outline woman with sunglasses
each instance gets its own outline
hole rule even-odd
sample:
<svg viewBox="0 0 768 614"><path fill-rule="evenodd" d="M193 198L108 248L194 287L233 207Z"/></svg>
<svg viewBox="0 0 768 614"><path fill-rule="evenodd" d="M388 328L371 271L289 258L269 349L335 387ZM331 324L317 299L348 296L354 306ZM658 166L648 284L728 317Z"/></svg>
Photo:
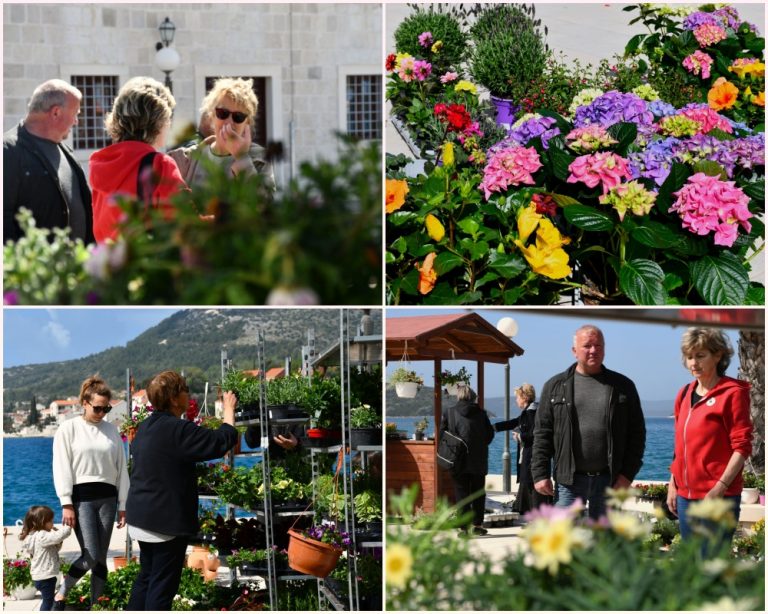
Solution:
<svg viewBox="0 0 768 614"><path fill-rule="evenodd" d="M111 410L111 390L99 376L91 376L82 383L79 400L83 408L83 415L66 421L57 429L53 444L53 473L55 489L63 509L62 524L73 528L81 550L80 557L73 562L54 600L53 610L64 610L65 595L87 571L91 569L91 604L95 604L103 592L107 577L107 555L116 514L119 529L125 525L125 508L129 487L129 481L123 443L116 427L104 419Z"/></svg>
<svg viewBox="0 0 768 614"><path fill-rule="evenodd" d="M224 168L230 177L260 175L268 194L275 188L272 166L265 160L264 149L251 141L258 108L258 100L253 90L252 79L232 78L219 78L203 100L200 112L208 118L214 133L195 146L173 150L168 154L175 160L186 183L191 187L205 183L208 173L206 168L215 164Z"/></svg>

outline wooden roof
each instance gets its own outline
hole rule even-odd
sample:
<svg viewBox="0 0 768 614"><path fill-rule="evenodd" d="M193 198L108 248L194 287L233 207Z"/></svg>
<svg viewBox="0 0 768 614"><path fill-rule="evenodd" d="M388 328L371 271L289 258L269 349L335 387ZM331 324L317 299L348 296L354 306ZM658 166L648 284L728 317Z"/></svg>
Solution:
<svg viewBox="0 0 768 614"><path fill-rule="evenodd" d="M463 314L432 315L401 317L387 317L386 322L386 360L400 360L406 358L411 361L443 359L448 360L470 360L506 364L509 359L523 354L524 350L504 335L481 316L474 312Z"/></svg>

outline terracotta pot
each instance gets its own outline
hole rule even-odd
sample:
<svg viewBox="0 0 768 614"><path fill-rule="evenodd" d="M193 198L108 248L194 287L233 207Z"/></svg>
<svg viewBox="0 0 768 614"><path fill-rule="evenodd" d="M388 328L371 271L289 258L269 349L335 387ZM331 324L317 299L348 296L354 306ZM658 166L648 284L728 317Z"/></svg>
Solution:
<svg viewBox="0 0 768 614"><path fill-rule="evenodd" d="M296 571L321 578L327 577L336 566L341 555L342 551L320 541L303 536L299 532L289 529L288 562L289 566Z"/></svg>
<svg viewBox="0 0 768 614"><path fill-rule="evenodd" d="M203 575L205 580L212 580L216 578L216 572L220 565L220 559L214 554L209 551L208 548L201 546L193 546L193 550L188 556L186 566L197 570Z"/></svg>
<svg viewBox="0 0 768 614"><path fill-rule="evenodd" d="M114 568L117 569L125 567L127 564L127 557L123 556L114 556L113 559ZM132 562L136 562L138 558L134 556L130 558Z"/></svg>

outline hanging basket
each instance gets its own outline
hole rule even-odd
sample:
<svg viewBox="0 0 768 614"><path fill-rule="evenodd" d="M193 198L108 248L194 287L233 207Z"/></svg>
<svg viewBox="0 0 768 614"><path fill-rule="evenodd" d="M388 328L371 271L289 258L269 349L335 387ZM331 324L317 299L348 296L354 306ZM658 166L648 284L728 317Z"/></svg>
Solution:
<svg viewBox="0 0 768 614"><path fill-rule="evenodd" d="M296 571L321 578L327 577L336 566L343 551L319 541L305 536L293 529L289 529L288 561L289 567Z"/></svg>
<svg viewBox="0 0 768 614"><path fill-rule="evenodd" d="M420 386L417 382L398 382L394 384L397 396L401 398L415 398L419 390Z"/></svg>

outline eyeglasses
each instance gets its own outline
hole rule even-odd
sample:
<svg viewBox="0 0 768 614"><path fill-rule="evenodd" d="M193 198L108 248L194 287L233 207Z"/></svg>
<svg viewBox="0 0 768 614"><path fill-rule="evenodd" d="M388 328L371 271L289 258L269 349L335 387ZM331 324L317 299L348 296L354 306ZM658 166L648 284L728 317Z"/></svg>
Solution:
<svg viewBox="0 0 768 614"><path fill-rule="evenodd" d="M225 120L231 116L234 123L239 124L243 123L248 117L248 115L244 113L235 111L231 111L225 108L220 108L216 107L215 110L215 114L217 118L221 120Z"/></svg>
<svg viewBox="0 0 768 614"><path fill-rule="evenodd" d="M97 413L100 413L107 414L111 411L112 407L110 406L96 406L92 405L92 410Z"/></svg>

